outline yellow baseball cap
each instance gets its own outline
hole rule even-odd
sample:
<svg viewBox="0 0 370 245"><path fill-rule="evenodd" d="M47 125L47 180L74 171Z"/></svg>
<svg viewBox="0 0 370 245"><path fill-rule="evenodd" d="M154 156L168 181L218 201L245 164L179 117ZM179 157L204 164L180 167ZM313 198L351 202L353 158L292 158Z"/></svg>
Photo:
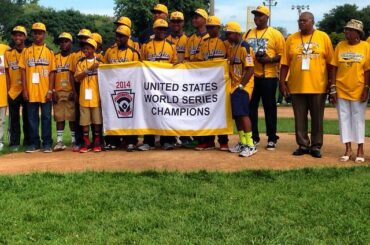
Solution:
<svg viewBox="0 0 370 245"><path fill-rule="evenodd" d="M98 33L92 33L91 36L91 38L95 40L98 44L102 44L103 42L102 36Z"/></svg>
<svg viewBox="0 0 370 245"><path fill-rule="evenodd" d="M168 28L168 24L167 21L166 21L162 19L158 19L154 22L153 27L153 28L157 28L161 27Z"/></svg>
<svg viewBox="0 0 370 245"><path fill-rule="evenodd" d="M45 31L46 33L46 28L45 24L44 24L40 22L36 22L38 23L34 23L32 26L31 30L38 30Z"/></svg>
<svg viewBox="0 0 370 245"><path fill-rule="evenodd" d="M170 16L170 20L182 20L183 22L184 18L184 14L182 12L176 11L174 12L172 12Z"/></svg>
<svg viewBox="0 0 370 245"><path fill-rule="evenodd" d="M130 19L130 18L123 16L121 16L118 20L114 22L114 24L119 25L125 25L129 27L130 28L132 27L132 23Z"/></svg>
<svg viewBox="0 0 370 245"><path fill-rule="evenodd" d="M26 36L27 36L27 32L25 27L21 26L16 26L12 29L12 33L16 32L20 32L24 34Z"/></svg>
<svg viewBox="0 0 370 245"><path fill-rule="evenodd" d="M203 9L199 9L201 8L195 10L195 14L197 14L201 16L206 19L208 19L208 17L209 17L207 12Z"/></svg>
<svg viewBox="0 0 370 245"><path fill-rule="evenodd" d="M81 43L83 43L91 45L95 50L97 47L97 43L94 39L90 38L86 39L86 40Z"/></svg>
<svg viewBox="0 0 370 245"><path fill-rule="evenodd" d="M216 16L209 16L207 20L206 26L207 25L208 26L221 26L221 22L219 18Z"/></svg>
<svg viewBox="0 0 370 245"><path fill-rule="evenodd" d="M66 32L62 32L58 37L58 39L67 39L71 41L73 41L72 35L70 33Z"/></svg>
<svg viewBox="0 0 370 245"><path fill-rule="evenodd" d="M115 32L126 36L129 37L131 36L131 30L128 26L122 25L118 27L117 28Z"/></svg>
<svg viewBox="0 0 370 245"><path fill-rule="evenodd" d="M168 10L167 6L166 6L162 4L157 4L157 6L156 4L152 10L152 12L157 11L164 13L166 13L168 16Z"/></svg>
<svg viewBox="0 0 370 245"><path fill-rule="evenodd" d="M253 10L250 12L253 14L260 13L266 15L266 16L270 16L270 13L269 8L263 5L258 6L255 10Z"/></svg>
<svg viewBox="0 0 370 245"><path fill-rule="evenodd" d="M81 29L77 35L79 37L89 37L90 39L91 35L91 31L88 29Z"/></svg>
<svg viewBox="0 0 370 245"><path fill-rule="evenodd" d="M240 24L234 21L231 21L229 22L225 25L224 30L226 32L230 32L241 33L241 28Z"/></svg>

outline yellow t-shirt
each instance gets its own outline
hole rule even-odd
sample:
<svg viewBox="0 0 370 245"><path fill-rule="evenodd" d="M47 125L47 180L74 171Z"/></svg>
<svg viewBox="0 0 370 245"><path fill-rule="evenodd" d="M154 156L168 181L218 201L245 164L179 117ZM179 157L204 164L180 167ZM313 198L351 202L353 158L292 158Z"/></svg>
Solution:
<svg viewBox="0 0 370 245"><path fill-rule="evenodd" d="M243 41L236 45L230 44L227 53L228 58L229 62L230 72L232 74L231 87L231 92L235 91L242 80L243 73L244 67L254 67L253 54L253 50L247 42ZM254 77L252 76L247 84L244 88L251 98L253 92L254 84Z"/></svg>
<svg viewBox="0 0 370 245"><path fill-rule="evenodd" d="M277 30L271 27L262 30L258 30L255 28L249 31L248 35L244 38L252 48L255 54L260 51L260 52L264 52L271 58L279 55L282 56L284 52L285 46L285 41L283 35ZM255 64L254 70L255 76L261 77L263 76L267 78L271 78L278 77L279 63L274 63L270 64L270 63L264 65L255 60L254 64Z"/></svg>
<svg viewBox="0 0 370 245"><path fill-rule="evenodd" d="M61 91L68 92L72 92L72 87L70 79L70 72L74 73L73 60L73 54L70 54L66 56L61 56L63 55L59 53L55 55L56 72L55 79L55 89L57 92Z"/></svg>
<svg viewBox="0 0 370 245"><path fill-rule="evenodd" d="M142 56L143 60L144 60L169 63L176 63L177 61L177 54L175 45L171 44L168 40L158 41L153 39L143 45L142 50Z"/></svg>
<svg viewBox="0 0 370 245"><path fill-rule="evenodd" d="M123 49L118 48L117 44L116 46L108 49L105 54L104 58L104 62L110 64L117 63L121 63L140 60L140 55L134 47L128 46L127 48Z"/></svg>
<svg viewBox="0 0 370 245"><path fill-rule="evenodd" d="M85 57L85 55L81 50L77 50L79 51L74 51L76 52L72 53L73 57L72 55L73 60L72 58L73 61L72 66L73 64L73 69L75 72L77 68L77 64L79 60Z"/></svg>
<svg viewBox="0 0 370 245"><path fill-rule="evenodd" d="M21 57L22 52L18 52L15 48L10 50L5 53L5 59L6 63L5 64L5 68L8 70L10 78L10 86L8 94L13 100L20 95L22 91L22 87L21 72L18 64Z"/></svg>
<svg viewBox="0 0 370 245"><path fill-rule="evenodd" d="M169 35L167 38L167 40L174 44L176 47L176 48L178 59L180 62L184 60L185 58L185 52L186 46L188 39L189 38L185 35L187 34L184 34L180 36L175 36Z"/></svg>
<svg viewBox="0 0 370 245"><path fill-rule="evenodd" d="M19 67L26 70L26 88L28 92L29 102L35 102L46 103L46 98L47 92L49 89L49 76L50 72L54 72L56 70L55 65L55 59L53 51L51 50L45 45L37 46L39 45L32 44L31 46L23 50L21 58L19 62Z"/></svg>
<svg viewBox="0 0 370 245"><path fill-rule="evenodd" d="M84 79L80 80L80 93L79 100L80 106L85 107L99 107L100 105L100 98L99 91L98 76L97 71L89 71L87 76ZM86 58L83 58L78 61L75 74L75 77L79 74L90 68L94 63L103 63L99 58L95 58L90 60ZM92 98L90 99L86 99L86 95L88 94L87 90L90 90L91 88Z"/></svg>
<svg viewBox="0 0 370 245"><path fill-rule="evenodd" d="M341 41L336 47L334 56L331 64L337 67L336 80L336 84L337 94L338 98L354 101L359 101L361 97L362 92L365 85L365 79L364 75L365 71L370 70L370 45L366 42L362 40L359 44L353 45L349 45L347 41Z"/></svg>
<svg viewBox="0 0 370 245"><path fill-rule="evenodd" d="M9 46L2 44L0 44L0 107L4 107L7 106L7 89L6 74L5 70L6 66L6 62L5 55L6 51L9 50Z"/></svg>
<svg viewBox="0 0 370 245"><path fill-rule="evenodd" d="M369 43L370 43L370 37L368 37L366 41Z"/></svg>
<svg viewBox="0 0 370 245"><path fill-rule="evenodd" d="M207 32L201 34L195 33L193 33L188 39L188 41L186 45L185 54L185 59L187 59L190 61L195 61L198 53L199 53L200 49L201 46L204 40L204 39L209 38L209 36Z"/></svg>
<svg viewBox="0 0 370 245"><path fill-rule="evenodd" d="M200 50L197 56L197 60L205 61L208 60L221 60L226 58L227 56L227 52L225 42L218 37L215 38L209 38L204 40L200 48Z"/></svg>
<svg viewBox="0 0 370 245"><path fill-rule="evenodd" d="M313 34L301 36L300 32L297 32L288 37L286 44L286 49L280 64L289 66L290 72L288 82L288 86L290 93L295 94L305 93L306 94L317 94L326 93L327 81L327 64L330 64L334 54L334 52L330 38L327 34L319 30L315 30ZM303 68L302 66L302 59L309 60L309 70L306 64Z"/></svg>

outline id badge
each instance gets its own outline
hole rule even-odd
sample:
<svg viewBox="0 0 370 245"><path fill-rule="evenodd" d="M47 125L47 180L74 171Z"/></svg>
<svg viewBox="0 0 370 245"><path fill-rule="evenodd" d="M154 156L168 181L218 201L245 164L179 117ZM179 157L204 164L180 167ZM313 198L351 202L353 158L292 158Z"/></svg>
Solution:
<svg viewBox="0 0 370 245"><path fill-rule="evenodd" d="M20 78L16 78L18 79L16 80L18 85L22 85L22 80Z"/></svg>
<svg viewBox="0 0 370 245"><path fill-rule="evenodd" d="M35 84L39 84L40 82L40 74L38 73L33 73L32 76L32 83Z"/></svg>
<svg viewBox="0 0 370 245"><path fill-rule="evenodd" d="M93 95L92 90L93 89L86 88L85 91L85 99L88 100L92 100Z"/></svg>
<svg viewBox="0 0 370 245"><path fill-rule="evenodd" d="M61 85L63 88L67 87L68 81L64 79L61 80Z"/></svg>
<svg viewBox="0 0 370 245"><path fill-rule="evenodd" d="M309 71L310 69L310 58L307 56L303 56L302 59L302 67L301 67L303 71Z"/></svg>

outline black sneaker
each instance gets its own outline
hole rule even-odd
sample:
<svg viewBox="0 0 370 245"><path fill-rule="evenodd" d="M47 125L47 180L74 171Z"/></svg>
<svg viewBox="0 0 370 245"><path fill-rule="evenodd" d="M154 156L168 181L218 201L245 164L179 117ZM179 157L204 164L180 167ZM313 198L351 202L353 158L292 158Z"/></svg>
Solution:
<svg viewBox="0 0 370 245"><path fill-rule="evenodd" d="M276 143L272 141L269 141L266 147L266 150L273 151L276 149Z"/></svg>
<svg viewBox="0 0 370 245"><path fill-rule="evenodd" d="M310 151L311 156L315 158L321 158L322 157L321 153L319 149L314 149Z"/></svg>
<svg viewBox="0 0 370 245"><path fill-rule="evenodd" d="M39 152L40 150L41 149L34 146L30 146L28 147L27 148L25 152L28 153L30 153Z"/></svg>

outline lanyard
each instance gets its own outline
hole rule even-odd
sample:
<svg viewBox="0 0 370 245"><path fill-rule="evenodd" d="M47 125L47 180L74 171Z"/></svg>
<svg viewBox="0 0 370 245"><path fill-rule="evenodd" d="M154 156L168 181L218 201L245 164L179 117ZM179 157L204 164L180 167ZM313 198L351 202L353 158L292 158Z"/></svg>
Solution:
<svg viewBox="0 0 370 245"><path fill-rule="evenodd" d="M152 41L152 43L154 48L155 60L156 62L157 60L157 56L156 47L154 42L154 38ZM163 40L162 50L161 50L159 58L160 58L160 61L162 57L165 44L165 42L167 41Z"/></svg>
<svg viewBox="0 0 370 245"><path fill-rule="evenodd" d="M213 55L211 60L213 60L214 57L214 53L217 48L217 46L219 38L218 37L215 45L215 48L213 50ZM210 45L211 37L208 41L208 59L210 56Z"/></svg>
<svg viewBox="0 0 370 245"><path fill-rule="evenodd" d="M300 34L302 46L302 50L303 48L302 54L307 54L308 49L309 50L311 43L315 30L314 29L313 33L312 33L310 38L306 49L305 48L302 34L301 32Z"/></svg>
<svg viewBox="0 0 370 245"><path fill-rule="evenodd" d="M118 64L120 62L119 53L121 51L118 47L117 52L116 58ZM126 62L127 52L128 52L128 48L126 48L126 50L123 62Z"/></svg>
<svg viewBox="0 0 370 245"><path fill-rule="evenodd" d="M199 42L196 49L196 53L194 54L190 54L194 56L198 51L201 44L203 40L203 37L206 35L204 34L205 35L199 34L201 35L200 38ZM196 38L193 38L192 42L192 46L190 47L194 47L194 44L195 40L194 39ZM197 34L193 34L197 37L198 39L198 35Z"/></svg>
<svg viewBox="0 0 370 245"><path fill-rule="evenodd" d="M34 48L35 45L34 44L32 45L33 49L33 56L35 64L36 67L35 51ZM44 49L45 45L46 44L44 44L39 55L38 59L36 60L39 60L40 59Z"/></svg>
<svg viewBox="0 0 370 245"><path fill-rule="evenodd" d="M89 87L90 81L91 78L89 74L87 74L88 86L86 87ZM88 69L88 61L86 58L85 62L86 66L86 69ZM95 61L93 62L95 65L96 58L95 56L93 60ZM92 70L91 72L93 72Z"/></svg>
<svg viewBox="0 0 370 245"><path fill-rule="evenodd" d="M232 65L234 65L235 64L235 60L237 53L238 50L241 45L242 41L240 41L236 47L236 49L233 56Z"/></svg>
<svg viewBox="0 0 370 245"><path fill-rule="evenodd" d="M63 57L61 53L60 56L60 64L61 70L63 68L67 68L65 67L68 61L69 61L70 55L71 54L68 55L64 65L63 64L62 59Z"/></svg>
<svg viewBox="0 0 370 245"><path fill-rule="evenodd" d="M263 33L259 39L257 33L257 27L255 30L255 34L257 41L257 45L259 49L260 47L260 45L259 44L263 37L267 31L269 27L267 27L265 31Z"/></svg>

